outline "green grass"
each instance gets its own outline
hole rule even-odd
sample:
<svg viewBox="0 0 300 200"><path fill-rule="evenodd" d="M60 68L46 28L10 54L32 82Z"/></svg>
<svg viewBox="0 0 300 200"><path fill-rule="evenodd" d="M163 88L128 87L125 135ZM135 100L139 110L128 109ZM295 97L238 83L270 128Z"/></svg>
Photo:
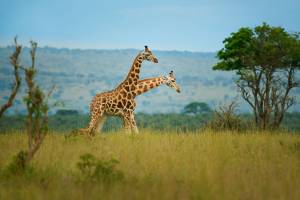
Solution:
<svg viewBox="0 0 300 200"><path fill-rule="evenodd" d="M251 133L245 134L240 134L228 132L220 133L215 133L208 131L186 134L177 134L158 132L152 132L148 130L136 136L127 135L120 133L116 133L99 135L92 139L78 136L65 139L64 135L55 133L48 135L33 161L34 173L24 176L1 177L0 182L0 199L149 199L282 199L300 199L300 136L292 134ZM115 168L123 173L124 178L109 184L99 181L84 179L77 166L81 155L90 153L100 160L118 159L119 163ZM4 174L5 168L11 161L13 156L21 150L26 149L27 139L24 133L0 134L0 166Z"/></svg>

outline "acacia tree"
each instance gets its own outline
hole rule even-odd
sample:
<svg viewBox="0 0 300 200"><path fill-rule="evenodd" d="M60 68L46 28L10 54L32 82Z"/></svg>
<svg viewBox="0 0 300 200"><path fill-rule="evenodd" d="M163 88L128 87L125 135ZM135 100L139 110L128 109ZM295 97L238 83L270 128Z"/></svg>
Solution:
<svg viewBox="0 0 300 200"><path fill-rule="evenodd" d="M236 82L242 97L251 107L253 111L256 125L262 129L273 128L278 128L282 121L285 113L295 102L295 97L291 95L291 90L296 87L300 87L300 80L298 75L300 66L300 41L299 39L300 33L289 33L281 27L272 27L265 23L260 26L258 26L253 29L249 28L242 28L237 32L233 33L223 41L224 47L218 52L217 57L221 60L212 68L215 70L235 71L238 78Z"/></svg>
<svg viewBox="0 0 300 200"><path fill-rule="evenodd" d="M15 44L15 48L14 52L10 57L10 63L14 68L14 83L9 97L6 103L2 104L0 108L0 118L7 109L13 105L13 102L20 87L21 81L21 79L19 73L20 66L19 55L20 57L22 47L17 43L17 39L16 36L14 40Z"/></svg>

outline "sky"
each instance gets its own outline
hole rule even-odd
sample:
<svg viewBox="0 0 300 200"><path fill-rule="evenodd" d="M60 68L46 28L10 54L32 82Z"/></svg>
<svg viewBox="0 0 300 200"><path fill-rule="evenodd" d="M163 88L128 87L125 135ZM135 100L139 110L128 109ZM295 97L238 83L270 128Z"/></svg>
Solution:
<svg viewBox="0 0 300 200"><path fill-rule="evenodd" d="M13 43L13 37L17 35L19 40L23 44L29 44L29 40L35 40L42 46L90 49L114 49L135 48L140 49L147 45L156 50L180 50L210 52L217 51L222 48L222 41L232 33L237 31L241 27L254 27L265 22L273 26L281 26L290 32L300 31L300 0L193 0L111 0L0 0L0 46L5 46Z"/></svg>

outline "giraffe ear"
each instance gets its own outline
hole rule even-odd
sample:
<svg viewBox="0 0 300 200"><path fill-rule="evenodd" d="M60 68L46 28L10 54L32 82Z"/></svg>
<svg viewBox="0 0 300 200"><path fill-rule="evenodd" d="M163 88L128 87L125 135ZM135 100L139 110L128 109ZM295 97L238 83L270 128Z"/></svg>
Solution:
<svg viewBox="0 0 300 200"><path fill-rule="evenodd" d="M149 50L147 45L145 45L145 52L148 52Z"/></svg>

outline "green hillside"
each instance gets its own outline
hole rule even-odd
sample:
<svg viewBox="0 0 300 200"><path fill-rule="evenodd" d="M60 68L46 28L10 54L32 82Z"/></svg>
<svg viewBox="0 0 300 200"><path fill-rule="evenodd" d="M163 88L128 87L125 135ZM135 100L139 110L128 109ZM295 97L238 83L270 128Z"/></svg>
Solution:
<svg viewBox="0 0 300 200"><path fill-rule="evenodd" d="M53 96L56 101L64 102L64 109L74 109L85 113L88 112L89 103L92 97L97 93L113 89L125 78L133 60L139 51L135 49L109 50L91 50L69 49L60 49L47 47L37 49L37 67L39 71L38 81L43 88L50 89L52 85L56 85L57 89ZM198 101L207 102L213 107L222 102L232 99L238 94L235 86L233 73L229 72L212 71L212 67L217 61L215 53L188 52L186 51L157 51L153 50L153 52L159 60L159 64L154 64L144 61L141 72L141 79L156 76L169 74L170 69L174 71L178 83L181 87L181 93L179 94L164 86L155 89L147 93L137 97L137 112L156 113L161 113L180 112L184 106L193 101ZM6 99L11 86L11 67L9 64L9 57L13 51L13 47L2 47L0 50L0 103ZM14 107L7 112L14 113L24 113L24 108L22 104L22 96L24 96L24 88L22 93L18 94ZM22 57L22 62L25 66L30 64L29 48L24 47ZM240 100L240 111L248 111L248 107L243 100ZM300 94L300 87L294 90L294 94ZM290 111L299 110L299 106L295 105ZM51 112L55 112L54 108Z"/></svg>
<svg viewBox="0 0 300 200"><path fill-rule="evenodd" d="M43 88L50 88L54 83L57 87L57 91L54 95L55 100L63 101L67 109L74 109L87 112L89 103L91 99L95 94L103 91L110 90L117 86L125 77L138 51L134 49L116 50L96 50L60 49L46 47L37 49L37 65L39 72L38 81ZM179 94L164 86L155 89L137 98L138 103L137 112L176 112L181 111L184 106L192 101L203 101L213 105L220 101L236 96L231 73L216 72L211 69L212 65L216 62L215 53L182 52L176 51L157 51L153 50L153 52L159 60L158 64L144 62L141 72L141 78L154 77L152 76L166 75L170 70L174 71L178 83L182 88L182 93ZM0 83L2 100L5 100L11 85L10 79L11 75L11 68L8 64L8 59L13 50L10 46L5 48L0 48ZM22 63L30 65L29 48L24 48L22 56ZM17 106L10 110L10 112L23 112L24 109L20 106L22 93L16 101Z"/></svg>

